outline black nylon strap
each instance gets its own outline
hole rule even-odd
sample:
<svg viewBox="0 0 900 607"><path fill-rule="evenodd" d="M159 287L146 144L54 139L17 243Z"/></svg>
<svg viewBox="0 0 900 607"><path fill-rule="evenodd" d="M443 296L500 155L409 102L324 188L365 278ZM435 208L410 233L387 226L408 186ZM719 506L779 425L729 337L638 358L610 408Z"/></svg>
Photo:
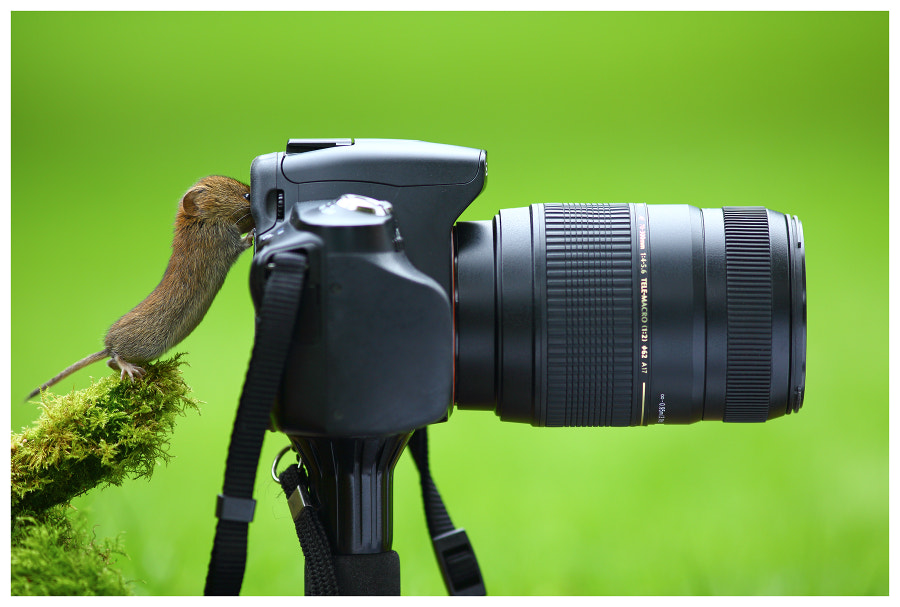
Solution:
<svg viewBox="0 0 900 607"><path fill-rule="evenodd" d="M408 446L413 457L420 475L420 481L428 530L431 537L435 537L454 530L455 528L430 473L428 457L427 428L422 428L415 431L409 442Z"/></svg>
<svg viewBox="0 0 900 607"><path fill-rule="evenodd" d="M269 414L280 385L285 363L292 339L308 262L303 254L283 253L274 257L269 267L271 272L265 286L251 359L239 404L227 458L223 493L219 496L217 510L242 513L233 517L219 518L204 593L208 595L238 595L242 583L246 561L248 520L246 515L250 505L258 462L265 432L269 424Z"/></svg>
<svg viewBox="0 0 900 607"><path fill-rule="evenodd" d="M304 591L306 596L334 596L339 594L334 562L330 544L315 507L305 506L295 513L295 506L291 504L292 516L305 561L305 582ZM283 490L290 503L293 493L299 490L304 481L297 465L293 464L278 476Z"/></svg>
<svg viewBox="0 0 900 607"><path fill-rule="evenodd" d="M434 550L448 593L454 595L484 596L486 592L483 580L474 550L464 529L455 527L431 476L428 458L427 429L421 428L416 430L409 442L409 449L419 472L426 519Z"/></svg>

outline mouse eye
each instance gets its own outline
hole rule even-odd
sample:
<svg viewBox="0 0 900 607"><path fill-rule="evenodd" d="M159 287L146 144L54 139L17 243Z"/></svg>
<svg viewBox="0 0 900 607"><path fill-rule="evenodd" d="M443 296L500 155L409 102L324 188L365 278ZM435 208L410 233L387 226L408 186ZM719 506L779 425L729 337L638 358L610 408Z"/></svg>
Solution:
<svg viewBox="0 0 900 607"><path fill-rule="evenodd" d="M249 200L250 194L248 193L246 193L242 196L246 199Z"/></svg>

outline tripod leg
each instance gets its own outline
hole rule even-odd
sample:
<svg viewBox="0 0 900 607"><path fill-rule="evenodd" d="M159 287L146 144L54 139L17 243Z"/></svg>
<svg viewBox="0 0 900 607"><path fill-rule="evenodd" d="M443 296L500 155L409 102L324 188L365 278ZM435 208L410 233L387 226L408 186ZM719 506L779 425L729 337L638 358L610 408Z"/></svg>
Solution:
<svg viewBox="0 0 900 607"><path fill-rule="evenodd" d="M370 438L316 438L292 436L292 440L308 469L311 493L318 502L321 519L333 551L340 595L400 595L399 556L391 549L393 514L392 510L393 474L394 468L411 434L393 436Z"/></svg>

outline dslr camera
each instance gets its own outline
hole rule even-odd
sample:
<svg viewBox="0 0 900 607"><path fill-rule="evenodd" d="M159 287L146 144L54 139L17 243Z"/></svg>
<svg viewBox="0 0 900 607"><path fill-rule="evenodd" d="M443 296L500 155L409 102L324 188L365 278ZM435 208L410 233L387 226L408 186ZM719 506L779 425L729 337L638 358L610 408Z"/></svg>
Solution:
<svg viewBox="0 0 900 607"><path fill-rule="evenodd" d="M311 261L306 290L274 417L278 429L290 435L353 437L406 432L446 419L452 408L494 410L501 419L539 426L626 426L720 420L728 422L762 422L800 409L805 385L806 300L802 225L798 218L756 206L701 209L686 205L608 204L539 204L500 211L492 221L455 222L486 185L487 163L485 150L407 140L339 139L331 140L290 140L285 151L255 158L251 172L251 201L257 232L251 288L257 306L267 260L282 250L304 250Z"/></svg>
<svg viewBox="0 0 900 607"><path fill-rule="evenodd" d="M545 203L502 210L490 221L457 222L458 217L486 187L487 157L485 150L417 141L377 139L290 139L285 151L258 156L251 167L251 206L257 234L251 273L251 294L259 314L268 280L281 255L300 255L306 260L302 293L287 344L271 414L271 426L288 436L308 475L305 504L313 503L320 512L340 579L351 580L352 593L399 593L399 563L391 549L391 471L413 433L448 419L454 409L492 410L503 420L542 426L637 426L705 421L763 422L801 409L805 383L806 313L804 240L800 219L758 206L702 209L687 205ZM464 556L472 551L463 533L437 533L435 549L450 591L481 583ZM378 586L384 578L396 579L394 585Z"/></svg>

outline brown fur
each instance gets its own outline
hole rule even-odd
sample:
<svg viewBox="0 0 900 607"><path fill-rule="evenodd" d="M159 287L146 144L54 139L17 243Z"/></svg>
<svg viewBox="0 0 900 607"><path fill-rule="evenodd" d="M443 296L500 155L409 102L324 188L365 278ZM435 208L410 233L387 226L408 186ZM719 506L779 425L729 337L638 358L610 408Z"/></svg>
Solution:
<svg viewBox="0 0 900 607"><path fill-rule="evenodd" d="M152 361L188 336L202 320L225 279L227 272L242 252L251 246L253 235L240 236L254 228L249 202L245 195L250 193L248 186L228 177L210 176L199 181L183 196L176 214L171 257L161 282L145 299L111 326L105 338L106 349L74 364L30 394L29 398L86 365L109 356L109 366L121 370L122 376L139 377L145 372L139 365Z"/></svg>

